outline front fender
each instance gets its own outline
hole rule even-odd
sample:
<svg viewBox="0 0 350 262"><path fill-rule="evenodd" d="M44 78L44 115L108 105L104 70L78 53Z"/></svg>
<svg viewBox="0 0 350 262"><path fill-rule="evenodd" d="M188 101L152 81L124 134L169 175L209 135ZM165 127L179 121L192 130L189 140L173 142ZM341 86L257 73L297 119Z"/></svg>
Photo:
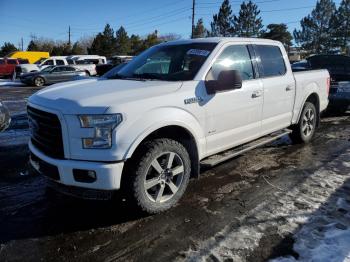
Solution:
<svg viewBox="0 0 350 262"><path fill-rule="evenodd" d="M158 129L169 126L177 126L186 129L194 138L197 146L199 158L205 153L205 138L204 131L201 124L201 120L196 118L195 116L180 108L171 107L173 108L157 108L155 109L140 115L138 119L118 130L117 135L117 141L122 141L117 146L119 152L118 155L122 155L123 160L131 157L136 149L142 142L145 138Z"/></svg>

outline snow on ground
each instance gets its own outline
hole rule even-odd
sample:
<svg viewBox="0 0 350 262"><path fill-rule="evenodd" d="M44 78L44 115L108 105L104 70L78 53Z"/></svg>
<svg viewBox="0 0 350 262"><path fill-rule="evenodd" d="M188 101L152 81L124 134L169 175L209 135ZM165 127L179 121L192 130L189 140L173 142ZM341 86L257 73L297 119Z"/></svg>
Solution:
<svg viewBox="0 0 350 262"><path fill-rule="evenodd" d="M8 88L13 87L23 86L26 84L24 84L18 80L12 81L13 80L4 79L0 79L0 87L10 87Z"/></svg>
<svg viewBox="0 0 350 262"><path fill-rule="evenodd" d="M299 185L291 190L286 191L281 188L274 194L275 200L263 202L249 213L238 218L240 224L238 228L232 224L228 224L222 231L211 238L199 243L196 247L185 252L187 261L238 261L246 261L247 256L259 247L260 239L272 228L277 228L277 234L283 237L298 232L294 235L295 241L294 250L299 254L299 258L287 257L275 259L274 262L315 261L343 261L350 262L350 150L330 162L313 174L301 173L300 176L305 176L305 180Z"/></svg>

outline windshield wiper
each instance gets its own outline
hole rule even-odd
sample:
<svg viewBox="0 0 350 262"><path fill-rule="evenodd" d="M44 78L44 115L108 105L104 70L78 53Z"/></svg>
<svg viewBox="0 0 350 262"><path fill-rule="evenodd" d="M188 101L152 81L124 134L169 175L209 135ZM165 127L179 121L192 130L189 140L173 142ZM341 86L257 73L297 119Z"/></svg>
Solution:
<svg viewBox="0 0 350 262"><path fill-rule="evenodd" d="M145 81L144 79L133 77L124 76L119 74L115 74L115 75L109 77L106 79L116 79L129 80L144 81Z"/></svg>
<svg viewBox="0 0 350 262"><path fill-rule="evenodd" d="M140 74L133 74L133 77L140 78L138 79L154 80L163 80L163 79L159 74L155 73L144 73Z"/></svg>

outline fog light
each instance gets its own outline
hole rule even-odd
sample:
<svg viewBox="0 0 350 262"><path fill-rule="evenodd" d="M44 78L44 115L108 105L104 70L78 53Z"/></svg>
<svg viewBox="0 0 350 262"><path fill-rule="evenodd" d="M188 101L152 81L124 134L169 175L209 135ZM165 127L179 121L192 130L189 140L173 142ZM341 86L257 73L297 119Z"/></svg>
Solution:
<svg viewBox="0 0 350 262"><path fill-rule="evenodd" d="M92 170L87 170L73 169L73 176L75 180L75 181L80 182L87 183L91 183L96 181L96 172Z"/></svg>

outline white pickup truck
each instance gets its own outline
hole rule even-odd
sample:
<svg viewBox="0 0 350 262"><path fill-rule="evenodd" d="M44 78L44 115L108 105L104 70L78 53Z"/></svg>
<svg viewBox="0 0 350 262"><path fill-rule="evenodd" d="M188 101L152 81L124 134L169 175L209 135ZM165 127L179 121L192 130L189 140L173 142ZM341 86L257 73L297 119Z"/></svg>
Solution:
<svg viewBox="0 0 350 262"><path fill-rule="evenodd" d="M31 153L30 160L34 169L50 178L49 183L65 193L87 198L108 198L118 189L128 193L129 199L146 212L153 213L164 211L177 203L185 191L191 176L198 177L200 164L212 166L227 160L246 151L288 134L297 142L308 142L313 136L319 121L320 114L327 106L330 80L328 70L321 70L293 73L286 53L281 42L261 39L229 38L208 38L170 42L157 45L142 53L121 69L105 78L83 80L56 85L42 90L31 96L28 101L28 112L32 134L29 146Z"/></svg>

